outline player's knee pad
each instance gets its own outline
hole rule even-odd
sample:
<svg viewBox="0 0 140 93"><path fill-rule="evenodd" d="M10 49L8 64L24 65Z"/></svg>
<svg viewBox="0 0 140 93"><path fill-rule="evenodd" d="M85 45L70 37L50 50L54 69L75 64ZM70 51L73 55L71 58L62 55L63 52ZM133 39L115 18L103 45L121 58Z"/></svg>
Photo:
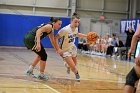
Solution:
<svg viewBox="0 0 140 93"><path fill-rule="evenodd" d="M126 77L126 81L125 85L129 85L133 87L134 87L137 80L139 80L139 79L134 68L132 68L132 70L128 73Z"/></svg>
<svg viewBox="0 0 140 93"><path fill-rule="evenodd" d="M47 59L47 54L43 54L41 57L42 62L43 61L46 61Z"/></svg>

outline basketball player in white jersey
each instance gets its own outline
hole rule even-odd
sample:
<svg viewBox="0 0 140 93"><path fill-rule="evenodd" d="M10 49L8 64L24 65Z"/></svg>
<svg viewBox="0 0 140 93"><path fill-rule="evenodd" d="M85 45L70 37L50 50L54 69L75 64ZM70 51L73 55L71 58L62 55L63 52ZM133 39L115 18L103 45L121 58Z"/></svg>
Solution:
<svg viewBox="0 0 140 93"><path fill-rule="evenodd" d="M80 21L80 20L79 16L75 13L74 13L71 19L71 23L68 25L62 28L58 33L55 38L56 42L56 45L60 47L62 49L63 53L63 55L61 55L64 59L68 66L67 67L71 69L75 75L76 76L76 80L78 80L79 82L80 78L76 65L77 65L77 58L76 60L77 52L77 48L74 43L75 42L75 38L78 37L83 38L87 38L87 35L79 33L78 32L78 28ZM59 46L58 43L58 39L61 38Z"/></svg>

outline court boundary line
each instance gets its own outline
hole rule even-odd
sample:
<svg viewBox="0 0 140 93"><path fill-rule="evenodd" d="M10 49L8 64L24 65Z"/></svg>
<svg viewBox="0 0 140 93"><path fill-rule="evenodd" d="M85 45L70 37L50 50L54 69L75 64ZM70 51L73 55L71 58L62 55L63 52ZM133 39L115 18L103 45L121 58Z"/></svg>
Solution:
<svg viewBox="0 0 140 93"><path fill-rule="evenodd" d="M25 60L19 56L13 53L9 52L9 54L12 54L12 56L19 60L27 65L29 65L29 63ZM60 92L46 84L42 84L51 90L56 93L62 93ZM41 84L43 83L37 82ZM38 70L37 67L36 69Z"/></svg>

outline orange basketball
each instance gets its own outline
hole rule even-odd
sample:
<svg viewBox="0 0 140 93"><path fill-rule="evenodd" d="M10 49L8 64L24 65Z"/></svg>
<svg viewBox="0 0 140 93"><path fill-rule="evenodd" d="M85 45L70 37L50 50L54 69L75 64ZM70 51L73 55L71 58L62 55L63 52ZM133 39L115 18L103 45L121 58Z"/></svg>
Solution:
<svg viewBox="0 0 140 93"><path fill-rule="evenodd" d="M87 41L90 42L97 42L95 41L99 38L96 32L88 32L87 35Z"/></svg>

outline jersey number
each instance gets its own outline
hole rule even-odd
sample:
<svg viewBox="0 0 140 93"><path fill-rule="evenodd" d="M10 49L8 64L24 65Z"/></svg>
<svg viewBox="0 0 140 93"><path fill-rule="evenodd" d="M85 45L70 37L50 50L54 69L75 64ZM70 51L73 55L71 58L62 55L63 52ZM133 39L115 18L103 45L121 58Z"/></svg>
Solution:
<svg viewBox="0 0 140 93"><path fill-rule="evenodd" d="M74 41L74 38L73 38L69 40L69 44L70 43Z"/></svg>

